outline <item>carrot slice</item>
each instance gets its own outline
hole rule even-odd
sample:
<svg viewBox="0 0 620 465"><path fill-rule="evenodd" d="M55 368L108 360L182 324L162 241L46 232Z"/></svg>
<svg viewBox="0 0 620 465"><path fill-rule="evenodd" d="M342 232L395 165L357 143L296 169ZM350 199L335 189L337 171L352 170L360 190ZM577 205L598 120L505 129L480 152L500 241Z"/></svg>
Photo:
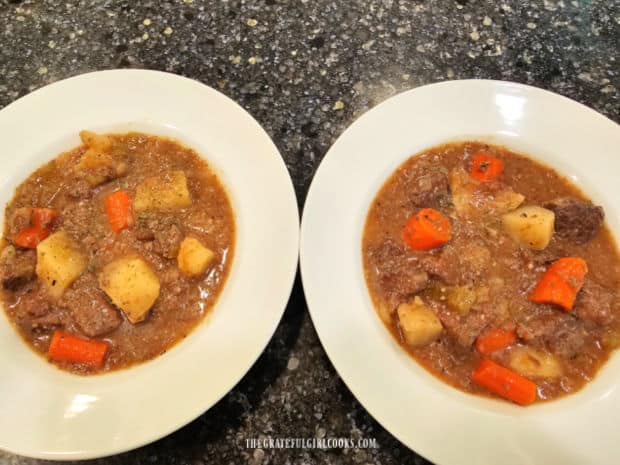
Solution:
<svg viewBox="0 0 620 465"><path fill-rule="evenodd" d="M57 219L58 215L57 211L53 209L49 208L33 208L31 213L32 223L34 226L38 226L43 229L47 229L51 228L53 222Z"/></svg>
<svg viewBox="0 0 620 465"><path fill-rule="evenodd" d="M51 231L47 229L43 229L39 227L35 226L31 226L20 231L15 238L14 242L21 247L28 248L36 248L39 243L40 242L50 235Z"/></svg>
<svg viewBox="0 0 620 465"><path fill-rule="evenodd" d="M47 355L56 360L80 363L87 363L98 367L102 366L109 347L107 342L98 340L87 340L59 330L56 330L52 336Z"/></svg>
<svg viewBox="0 0 620 465"><path fill-rule="evenodd" d="M451 239L451 225L449 219L436 210L431 208L426 208L421 210L410 218L407 222L402 234L403 241L412 248L416 250L427 250L435 248L445 244Z"/></svg>
<svg viewBox="0 0 620 465"><path fill-rule="evenodd" d="M538 303L546 303L558 305L566 311L570 311L574 304L577 295L583 285L588 269L585 261L578 257L565 257L559 259L552 263L541 277L539 281L528 297L530 301Z"/></svg>
<svg viewBox="0 0 620 465"><path fill-rule="evenodd" d="M15 236L14 240L15 244L25 248L36 248L39 243L51 234L53 223L58 217L56 210L48 208L32 208L30 211L30 226L23 229Z"/></svg>
<svg viewBox="0 0 620 465"><path fill-rule="evenodd" d="M578 292L581 288L583 286L585 277L588 271L587 263L581 257L564 257L555 261L549 266L548 270L556 274Z"/></svg>
<svg viewBox="0 0 620 465"><path fill-rule="evenodd" d="M120 190L109 194L105 200L105 208L111 228L114 232L118 232L132 225L133 223L133 218L131 212L131 199L128 192L124 190Z"/></svg>
<svg viewBox="0 0 620 465"><path fill-rule="evenodd" d="M537 397L537 385L531 381L500 365L485 357L473 373L472 378L476 383L486 388L490 391L504 398L524 406L533 403Z"/></svg>
<svg viewBox="0 0 620 465"><path fill-rule="evenodd" d="M477 153L472 158L470 168L470 175L479 181L484 182L490 181L498 178L502 174L504 166L503 161L485 153Z"/></svg>
<svg viewBox="0 0 620 465"><path fill-rule="evenodd" d="M488 332L479 336L476 341L476 347L479 353L486 354L508 347L516 341L516 334L515 330L505 330L501 328L496 328Z"/></svg>

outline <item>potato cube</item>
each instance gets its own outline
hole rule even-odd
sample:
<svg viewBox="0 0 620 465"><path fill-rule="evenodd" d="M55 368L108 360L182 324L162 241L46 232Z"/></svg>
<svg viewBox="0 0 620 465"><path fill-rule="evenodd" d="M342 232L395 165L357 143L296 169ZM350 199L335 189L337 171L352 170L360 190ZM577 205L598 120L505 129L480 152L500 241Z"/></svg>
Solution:
<svg viewBox="0 0 620 465"><path fill-rule="evenodd" d="M456 286L447 289L447 303L450 309L454 310L462 315L467 315L476 301L476 291L469 286Z"/></svg>
<svg viewBox="0 0 620 465"><path fill-rule="evenodd" d="M93 149L97 151L107 151L111 148L112 144L111 138L105 135L101 135L91 131L86 130L82 130L79 134L82 141L89 149Z"/></svg>
<svg viewBox="0 0 620 465"><path fill-rule="evenodd" d="M128 257L115 260L104 267L99 276L99 286L109 297L115 305L123 311L131 323L137 323L145 319L149 311L159 296L160 284L158 277L144 261L137 257Z"/></svg>
<svg viewBox="0 0 620 465"><path fill-rule="evenodd" d="M397 313L399 321L399 325L406 342L410 345L416 347L427 345L437 339L442 331L443 327L439 319L424 303L419 297L415 297L414 302L400 304L397 309Z"/></svg>
<svg viewBox="0 0 620 465"><path fill-rule="evenodd" d="M64 230L59 230L40 242L37 247L37 257L36 274L43 282L51 295L55 297L60 297L64 292L83 272L87 266L87 259L78 249L77 245Z"/></svg>
<svg viewBox="0 0 620 465"><path fill-rule="evenodd" d="M81 139L88 148L76 165L75 169L78 175L89 183L93 187L126 174L127 169L127 165L123 160L113 156L110 152L112 145L112 140L107 136L98 134L88 131L82 131L80 134Z"/></svg>
<svg viewBox="0 0 620 465"><path fill-rule="evenodd" d="M192 237L186 237L181 243L177 259L179 269L185 274L189 276L197 276L202 274L215 257L215 255L213 251L206 247L199 241Z"/></svg>
<svg viewBox="0 0 620 465"><path fill-rule="evenodd" d="M511 351L509 364L512 369L523 376L530 377L534 377L553 378L563 375L563 368L558 358L547 352L529 347L523 346L517 346Z"/></svg>
<svg viewBox="0 0 620 465"><path fill-rule="evenodd" d="M513 210L521 205L525 198L524 196L511 190L510 188L495 189L490 191L482 187L485 185L474 179L462 168L455 168L450 173L449 178L450 188L452 195L452 199L457 215L464 217L478 217L488 215L499 215Z"/></svg>
<svg viewBox="0 0 620 465"><path fill-rule="evenodd" d="M514 240L524 246L536 250L542 250L546 248L552 237L554 230L555 215L553 211L537 206L526 206L505 214L502 217L503 226L507 234Z"/></svg>
<svg viewBox="0 0 620 465"><path fill-rule="evenodd" d="M514 192L509 188L498 191L494 194L493 199L488 201L489 211L496 214L500 214L514 210L522 204L525 198L522 194Z"/></svg>
<svg viewBox="0 0 620 465"><path fill-rule="evenodd" d="M183 171L174 171L162 176L149 177L137 186L134 202L134 210L137 212L148 210L164 210L179 209L187 207L191 204L191 199L187 184L187 180Z"/></svg>

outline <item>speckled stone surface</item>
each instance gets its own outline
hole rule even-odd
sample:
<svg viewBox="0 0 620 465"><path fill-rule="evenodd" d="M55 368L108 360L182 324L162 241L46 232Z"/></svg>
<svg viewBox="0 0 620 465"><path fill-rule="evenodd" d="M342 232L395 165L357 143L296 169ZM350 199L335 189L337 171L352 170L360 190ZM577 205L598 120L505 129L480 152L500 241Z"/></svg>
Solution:
<svg viewBox="0 0 620 465"><path fill-rule="evenodd" d="M582 102L619 122L620 118L620 0L570 1L366 0L350 1L270 0L258 1L142 0L38 1L0 0L0 107L37 88L63 78L94 70L131 67L163 70L191 77L222 91L245 107L266 129L282 153L295 184L301 206L314 172L330 145L355 118L395 93L428 83L451 79L484 78L511 80L545 88ZM182 429L153 444L124 454L91 462L99 464L349 464L422 464L426 461L402 445L373 420L342 383L322 349L308 315L301 287L297 281L284 318L264 354L234 390L204 415ZM245 439L260 437L333 437L376 438L376 449L295 450L245 449ZM26 465L42 462L0 452L0 463Z"/></svg>

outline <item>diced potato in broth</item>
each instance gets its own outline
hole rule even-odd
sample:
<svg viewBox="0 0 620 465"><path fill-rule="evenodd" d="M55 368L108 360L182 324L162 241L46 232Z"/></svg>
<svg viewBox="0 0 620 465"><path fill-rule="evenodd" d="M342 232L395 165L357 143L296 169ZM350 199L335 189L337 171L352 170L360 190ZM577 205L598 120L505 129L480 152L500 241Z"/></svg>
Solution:
<svg viewBox="0 0 620 465"><path fill-rule="evenodd" d="M75 168L79 176L85 180L92 186L97 186L111 180L126 174L128 168L126 162L110 152L112 145L111 139L107 136L98 134L88 131L83 131L79 134L82 140L88 148L81 157Z"/></svg>
<svg viewBox="0 0 620 465"><path fill-rule="evenodd" d="M527 377L554 378L563 375L563 368L558 358L549 353L542 350L523 346L519 346L512 349L510 356L510 366L513 370L522 375Z"/></svg>
<svg viewBox="0 0 620 465"><path fill-rule="evenodd" d="M541 250L545 249L551 240L554 230L554 222L555 216L553 211L537 206L524 206L503 215L502 220L503 226L508 235L514 240L526 247L536 250Z"/></svg>
<svg viewBox="0 0 620 465"><path fill-rule="evenodd" d="M163 175L148 178L138 185L136 189L136 194L134 202L134 208L136 212L148 210L170 210L181 209L190 206L192 202L190 194L188 189L186 176L183 171L174 171Z"/></svg>
<svg viewBox="0 0 620 465"><path fill-rule="evenodd" d="M206 247L194 237L186 237L181 244L177 259L179 268L183 273L189 276L197 276L202 275L215 257L214 252L210 249Z"/></svg>
<svg viewBox="0 0 620 465"><path fill-rule="evenodd" d="M131 257L119 259L105 266L99 276L99 285L117 307L121 309L132 323L137 323L145 319L149 311L159 296L160 290L160 281L148 264L138 257Z"/></svg>
<svg viewBox="0 0 620 465"><path fill-rule="evenodd" d="M430 343L437 339L443 328L441 322L433 312L424 303L418 296L412 302L399 305L397 311L399 326L405 340L410 346L422 346Z"/></svg>
<svg viewBox="0 0 620 465"><path fill-rule="evenodd" d="M87 259L79 249L79 245L63 230L59 230L38 244L37 249L37 258L36 273L39 278L44 284L50 294L55 297L60 297L64 292L84 271L87 266Z"/></svg>

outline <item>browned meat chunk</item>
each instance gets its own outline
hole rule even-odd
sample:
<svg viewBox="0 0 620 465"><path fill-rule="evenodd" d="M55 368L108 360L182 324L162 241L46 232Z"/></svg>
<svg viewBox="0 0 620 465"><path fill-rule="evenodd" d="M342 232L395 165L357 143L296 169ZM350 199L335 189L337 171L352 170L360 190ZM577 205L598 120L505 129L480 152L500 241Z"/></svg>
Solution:
<svg viewBox="0 0 620 465"><path fill-rule="evenodd" d="M95 187L101 184L125 175L128 169L128 166L124 158L113 151L113 141L110 137L93 133L89 131L82 131L80 134L81 139L88 148L83 154L75 167L75 172L77 176L76 181L86 181L91 187Z"/></svg>
<svg viewBox="0 0 620 465"><path fill-rule="evenodd" d="M603 287L596 283L587 279L578 295L575 306L575 313L580 319L593 322L600 325L606 325L612 323L618 316L618 310L617 301L614 291Z"/></svg>
<svg viewBox="0 0 620 465"><path fill-rule="evenodd" d="M36 252L33 250L21 250L11 246L6 246L0 254L0 279L4 288L14 290L34 278L36 265Z"/></svg>
<svg viewBox="0 0 620 465"><path fill-rule="evenodd" d="M420 265L422 269L432 277L436 278L448 285L452 286L460 284L460 274L458 268L453 266L442 254L430 254L420 259Z"/></svg>
<svg viewBox="0 0 620 465"><path fill-rule="evenodd" d="M76 199L87 199L92 195L92 191L91 187L87 181L83 179L78 179L69 187L68 192L69 196Z"/></svg>
<svg viewBox="0 0 620 465"><path fill-rule="evenodd" d="M97 337L110 332L117 328L122 322L122 318L117 309L110 304L104 294L98 287L96 278L91 274L86 274L79 278L63 297L62 305L70 310L76 323L85 334L90 337Z"/></svg>
<svg viewBox="0 0 620 465"><path fill-rule="evenodd" d="M51 314L36 318L32 319L30 323L30 328L35 332L47 332L60 327L65 326L62 317L57 313L51 313Z"/></svg>
<svg viewBox="0 0 620 465"><path fill-rule="evenodd" d="M511 187L500 182L495 182L481 183L473 178L461 167L453 169L450 173L449 178L450 189L452 194L452 200L456 213L461 217L479 218L488 215L499 215L516 209L524 200L524 196L513 191Z"/></svg>
<svg viewBox="0 0 620 465"><path fill-rule="evenodd" d="M15 319L18 324L27 331L33 331L38 333L51 331L52 329L65 326L65 316L60 308L51 305L47 293L43 291L33 291L25 293L19 297L17 304L10 307L8 311Z"/></svg>
<svg viewBox="0 0 620 465"><path fill-rule="evenodd" d="M437 278L447 285L464 285L476 280L487 272L491 257L489 250L484 246L476 244L470 244L463 248L457 244L449 244L442 250L437 253L429 254L420 259L420 265L422 269L432 276Z"/></svg>
<svg viewBox="0 0 620 465"><path fill-rule="evenodd" d="M404 299L424 289L428 284L428 274L418 267L416 257L410 253L406 247L402 246L391 240L387 240L379 246L370 251L370 258L373 265L373 269L377 274L378 281L383 291L388 297L388 302L391 311Z"/></svg>
<svg viewBox="0 0 620 465"><path fill-rule="evenodd" d="M167 227L168 228L156 230L155 235L154 250L164 257L169 259L176 258L181 243L183 239L183 234L180 228L176 224L172 224Z"/></svg>
<svg viewBox="0 0 620 465"><path fill-rule="evenodd" d="M443 309L438 312L439 319L447 331L461 346L466 348L471 347L477 338L488 325L489 320L485 313L473 310L466 315L461 315L448 309Z"/></svg>
<svg viewBox="0 0 620 465"><path fill-rule="evenodd" d="M517 335L527 343L536 346L546 347L556 354L565 358L569 359L577 355L580 351L588 342L589 335L583 324L571 315L565 314L555 309L550 308L546 310L540 310L537 316L530 313L526 319L517 323Z"/></svg>
<svg viewBox="0 0 620 465"><path fill-rule="evenodd" d="M437 164L421 163L416 168L407 178L407 195L413 207L423 208L428 207L433 207L437 208L448 205L450 198L448 175L447 170L442 166Z"/></svg>
<svg viewBox="0 0 620 465"><path fill-rule="evenodd" d="M18 310L16 317L20 322L24 322L28 319L43 317L52 311L52 306L50 305L48 297L45 292L27 292L19 298L19 305L15 306L13 310Z"/></svg>
<svg viewBox="0 0 620 465"><path fill-rule="evenodd" d="M148 229L144 227L139 227L135 232L136 238L141 241L151 241L155 239L155 236L152 230Z"/></svg>
<svg viewBox="0 0 620 465"><path fill-rule="evenodd" d="M8 236L13 237L21 231L31 225L31 216L32 208L21 207L14 210L10 215L7 222Z"/></svg>
<svg viewBox="0 0 620 465"><path fill-rule="evenodd" d="M160 255L169 259L176 258L181 243L183 239L183 233L180 227L176 223L174 218L166 217L159 217L154 214L143 214L138 220L138 226L135 233L138 240L145 241L154 241L153 246L153 250Z"/></svg>
<svg viewBox="0 0 620 465"><path fill-rule="evenodd" d="M563 197L550 201L543 206L555 212L555 231L558 236L580 244L587 242L596 236L604 221L604 212L602 208L591 203L574 198L568 197Z"/></svg>
<svg viewBox="0 0 620 465"><path fill-rule="evenodd" d="M389 304L391 309L395 308L406 298L424 289L428 283L428 276L425 272L417 270L414 268L400 274L389 274L383 275L380 281L382 288L390 295Z"/></svg>

